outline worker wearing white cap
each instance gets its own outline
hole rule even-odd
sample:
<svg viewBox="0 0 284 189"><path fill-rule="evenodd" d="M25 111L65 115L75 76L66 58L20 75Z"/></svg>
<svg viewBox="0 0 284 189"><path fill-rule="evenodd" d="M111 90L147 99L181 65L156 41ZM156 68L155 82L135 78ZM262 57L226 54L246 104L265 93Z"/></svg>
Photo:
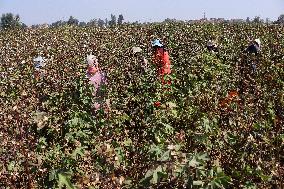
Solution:
<svg viewBox="0 0 284 189"><path fill-rule="evenodd" d="M259 38L258 38L254 40L253 40L251 44L247 47L246 52L257 55L260 53L261 49L261 42ZM253 73L256 73L257 67L257 62L253 61L252 63L251 61L251 65Z"/></svg>
<svg viewBox="0 0 284 189"><path fill-rule="evenodd" d="M93 55L88 55L86 59L88 65L87 70L87 77L89 78L90 82L94 87L95 91L94 90L94 95L96 98L96 100L94 104L95 109L97 110L102 107L101 106L103 101L104 93L102 90L102 86L105 85L106 85L106 78L105 74L99 67L98 59Z"/></svg>
<svg viewBox="0 0 284 189"><path fill-rule="evenodd" d="M45 57L39 56L33 59L35 71L34 76L36 80L40 79L41 78L42 80L43 76L44 78L45 72L44 68L46 64L46 60L43 58Z"/></svg>
<svg viewBox="0 0 284 189"><path fill-rule="evenodd" d="M213 52L218 52L218 46L216 42L212 40L209 40L207 43L206 48L207 46L208 51Z"/></svg>
<svg viewBox="0 0 284 189"><path fill-rule="evenodd" d="M33 59L34 63L35 69L38 70L44 67L45 65L45 61L43 57L41 56L39 56Z"/></svg>
<svg viewBox="0 0 284 189"><path fill-rule="evenodd" d="M147 59L143 56L142 51L143 50L139 47L133 47L132 50L133 55L137 58L135 59L138 59L138 64L140 65L137 65L138 67L141 66L142 70L140 70L144 73L146 73L148 69L148 63Z"/></svg>
<svg viewBox="0 0 284 189"><path fill-rule="evenodd" d="M258 38L253 41L252 42L247 48L246 51L250 53L253 53L258 54L260 52L261 48L261 42L259 38Z"/></svg>

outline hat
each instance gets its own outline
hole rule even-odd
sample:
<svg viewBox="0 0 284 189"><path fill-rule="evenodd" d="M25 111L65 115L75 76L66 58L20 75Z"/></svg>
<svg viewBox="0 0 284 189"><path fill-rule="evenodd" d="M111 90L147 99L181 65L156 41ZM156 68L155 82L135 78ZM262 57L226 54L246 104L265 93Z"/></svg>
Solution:
<svg viewBox="0 0 284 189"><path fill-rule="evenodd" d="M142 49L139 47L134 47L133 46L132 51L134 54L137 53L142 52Z"/></svg>
<svg viewBox="0 0 284 189"><path fill-rule="evenodd" d="M34 63L34 65L37 70L45 66L45 61L43 57L39 56L38 57L33 59Z"/></svg>
<svg viewBox="0 0 284 189"><path fill-rule="evenodd" d="M255 39L254 42L258 44L259 48L261 46L261 42L259 38Z"/></svg>
<svg viewBox="0 0 284 189"><path fill-rule="evenodd" d="M43 63L44 61L43 57L39 56L38 57L33 59L34 62L39 63Z"/></svg>
<svg viewBox="0 0 284 189"><path fill-rule="evenodd" d="M87 63L88 65L95 64L93 65L98 65L98 61L96 57L96 56L89 54L91 55L87 55L87 59L86 57Z"/></svg>
<svg viewBox="0 0 284 189"><path fill-rule="evenodd" d="M207 43L207 46L213 46L214 45L212 41L210 39Z"/></svg>
<svg viewBox="0 0 284 189"><path fill-rule="evenodd" d="M217 47L217 45L215 41L211 40L210 39L207 43L207 46L210 47Z"/></svg>
<svg viewBox="0 0 284 189"><path fill-rule="evenodd" d="M159 47L163 47L163 44L159 41L161 40L155 39L152 43L152 47L158 46Z"/></svg>

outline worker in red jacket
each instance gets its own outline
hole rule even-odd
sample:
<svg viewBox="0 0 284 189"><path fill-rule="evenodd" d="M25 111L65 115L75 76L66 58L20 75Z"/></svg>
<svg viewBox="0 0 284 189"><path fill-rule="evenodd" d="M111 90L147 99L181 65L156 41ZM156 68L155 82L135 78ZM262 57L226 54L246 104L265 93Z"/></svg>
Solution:
<svg viewBox="0 0 284 189"><path fill-rule="evenodd" d="M166 81L164 80L164 76L171 74L171 64L168 52L164 47L164 45L160 42L161 41L157 39L152 42L153 53L154 57L153 61L157 68L158 77L160 77L163 84L171 84L171 82L170 81Z"/></svg>
<svg viewBox="0 0 284 189"><path fill-rule="evenodd" d="M152 42L153 54L153 61L154 63L157 67L157 76L160 78L163 85L167 91L171 91L170 90L169 86L171 85L171 80L168 79L170 78L166 78L164 77L171 74L171 65L170 58L168 52L160 41L160 40L157 39ZM161 102L160 101L156 101L154 104L155 107L159 107L161 106Z"/></svg>

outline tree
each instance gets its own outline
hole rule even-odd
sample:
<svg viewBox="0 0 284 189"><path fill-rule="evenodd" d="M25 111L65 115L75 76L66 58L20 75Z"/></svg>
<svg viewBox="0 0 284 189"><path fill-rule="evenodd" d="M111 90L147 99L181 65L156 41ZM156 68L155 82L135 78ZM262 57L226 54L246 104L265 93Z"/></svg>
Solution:
<svg viewBox="0 0 284 189"><path fill-rule="evenodd" d="M124 18L122 14L121 13L118 17L118 22L117 20L118 25L121 25L123 22Z"/></svg>
<svg viewBox="0 0 284 189"><path fill-rule="evenodd" d="M20 19L19 15L14 16L12 13L8 13L6 14L2 14L1 21L0 26L1 24L1 28L6 29L8 29L21 28L22 24L20 23Z"/></svg>
<svg viewBox="0 0 284 189"><path fill-rule="evenodd" d="M59 20L61 21L57 21L51 24L51 27L59 27L64 25L67 23L64 21Z"/></svg>
<svg viewBox="0 0 284 189"><path fill-rule="evenodd" d="M79 22L79 26L82 27L86 26L87 24L86 23L82 21L83 22Z"/></svg>
<svg viewBox="0 0 284 189"><path fill-rule="evenodd" d="M110 27L111 26L115 26L117 23L116 16L112 14L111 15L111 20L109 22Z"/></svg>
<svg viewBox="0 0 284 189"><path fill-rule="evenodd" d="M98 25L98 20L97 19L93 19L89 21L87 25L90 26L94 26Z"/></svg>
<svg viewBox="0 0 284 189"><path fill-rule="evenodd" d="M72 16L70 16L69 20L67 22L68 25L78 25L79 23L79 21Z"/></svg>
<svg viewBox="0 0 284 189"><path fill-rule="evenodd" d="M246 23L250 23L250 18L248 16L246 19Z"/></svg>
<svg viewBox="0 0 284 189"><path fill-rule="evenodd" d="M284 14L281 14L278 18L276 22L276 23L283 24L284 24Z"/></svg>
<svg viewBox="0 0 284 189"><path fill-rule="evenodd" d="M21 24L21 28L27 28L27 25L23 23Z"/></svg>
<svg viewBox="0 0 284 189"><path fill-rule="evenodd" d="M258 16L256 16L253 20L252 22L255 23L263 23L264 21Z"/></svg>
<svg viewBox="0 0 284 189"><path fill-rule="evenodd" d="M105 24L104 20L100 19L98 19L98 25L99 27L103 27Z"/></svg>
<svg viewBox="0 0 284 189"><path fill-rule="evenodd" d="M178 20L174 19L167 18L162 22L167 23L171 23L178 22Z"/></svg>

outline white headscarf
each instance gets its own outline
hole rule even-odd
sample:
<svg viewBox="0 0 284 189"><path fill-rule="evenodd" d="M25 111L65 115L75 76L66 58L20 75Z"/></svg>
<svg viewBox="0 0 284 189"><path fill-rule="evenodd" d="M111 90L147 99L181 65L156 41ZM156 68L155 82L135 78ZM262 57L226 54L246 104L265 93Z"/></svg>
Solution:
<svg viewBox="0 0 284 189"><path fill-rule="evenodd" d="M44 58L40 56L38 56L38 57L33 59L34 62L39 63L45 62Z"/></svg>
<svg viewBox="0 0 284 189"><path fill-rule="evenodd" d="M34 63L36 69L40 69L40 68L45 66L46 65L45 60L42 56L38 56L38 57L33 59Z"/></svg>
<svg viewBox="0 0 284 189"><path fill-rule="evenodd" d="M211 40L210 39L207 43L207 46L212 47L217 47L217 45L215 41Z"/></svg>
<svg viewBox="0 0 284 189"><path fill-rule="evenodd" d="M94 65L98 66L98 61L96 57L97 56L95 56L91 54L89 55L87 55L86 61L87 59L87 64L91 66L96 66Z"/></svg>
<svg viewBox="0 0 284 189"><path fill-rule="evenodd" d="M139 47L134 47L133 46L132 51L134 54L137 53L142 52L142 49Z"/></svg>
<svg viewBox="0 0 284 189"><path fill-rule="evenodd" d="M259 48L261 47L261 42L259 38L255 39L254 42L258 44Z"/></svg>

